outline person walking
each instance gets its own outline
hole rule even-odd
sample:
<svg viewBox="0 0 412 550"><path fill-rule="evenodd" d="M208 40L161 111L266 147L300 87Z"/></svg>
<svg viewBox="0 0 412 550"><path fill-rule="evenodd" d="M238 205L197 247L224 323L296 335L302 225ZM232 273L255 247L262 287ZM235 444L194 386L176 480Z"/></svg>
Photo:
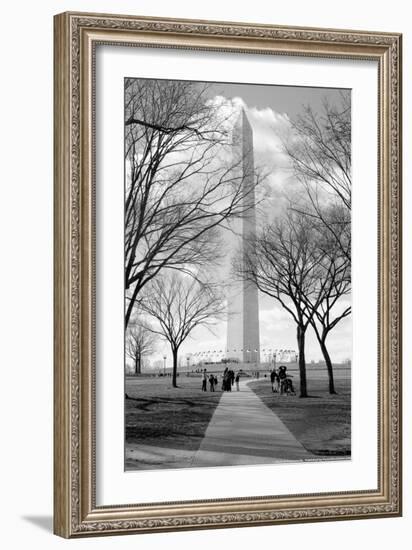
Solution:
<svg viewBox="0 0 412 550"><path fill-rule="evenodd" d="M275 392L279 393L280 391L280 381L279 374L276 370L276 367L275 369L276 374L275 379Z"/></svg>
<svg viewBox="0 0 412 550"><path fill-rule="evenodd" d="M227 366L224 370L222 377L222 391L227 391L227 387L228 373L228 368Z"/></svg>
<svg viewBox="0 0 412 550"><path fill-rule="evenodd" d="M240 375L238 371L235 378L236 387L237 391L240 391L239 385L240 377Z"/></svg>
<svg viewBox="0 0 412 550"><path fill-rule="evenodd" d="M278 392L279 380L278 374L275 367L274 367L270 374L270 378L272 390L272 392Z"/></svg>
<svg viewBox="0 0 412 550"><path fill-rule="evenodd" d="M215 391L215 378L213 374L210 374L209 379L210 391L213 392Z"/></svg>
<svg viewBox="0 0 412 550"><path fill-rule="evenodd" d="M207 373L206 368L205 368L202 375L202 391L207 391Z"/></svg>
<svg viewBox="0 0 412 550"><path fill-rule="evenodd" d="M232 376L233 372L231 369L227 371L226 377L227 381L226 382L226 390L230 392L232 391L233 378Z"/></svg>
<svg viewBox="0 0 412 550"><path fill-rule="evenodd" d="M287 371L287 367L285 366L280 366L279 369L279 374L278 374L280 386L280 394L284 394L285 393L286 385Z"/></svg>

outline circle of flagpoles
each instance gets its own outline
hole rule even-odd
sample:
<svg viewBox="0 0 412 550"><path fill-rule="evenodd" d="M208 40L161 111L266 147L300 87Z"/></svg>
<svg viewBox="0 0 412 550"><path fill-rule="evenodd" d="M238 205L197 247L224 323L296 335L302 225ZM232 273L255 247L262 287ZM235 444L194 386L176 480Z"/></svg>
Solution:
<svg viewBox="0 0 412 550"><path fill-rule="evenodd" d="M221 362L226 358L230 358L230 354L246 353L247 362L254 362L253 359L256 360L258 352L260 355L260 362L267 363L282 361L289 362L296 361L298 355L294 349L266 347L260 346L262 347L252 349L251 347L236 349L238 348L228 349L212 349L195 352L187 355L187 361L189 365L190 358L193 358L195 363L217 363Z"/></svg>

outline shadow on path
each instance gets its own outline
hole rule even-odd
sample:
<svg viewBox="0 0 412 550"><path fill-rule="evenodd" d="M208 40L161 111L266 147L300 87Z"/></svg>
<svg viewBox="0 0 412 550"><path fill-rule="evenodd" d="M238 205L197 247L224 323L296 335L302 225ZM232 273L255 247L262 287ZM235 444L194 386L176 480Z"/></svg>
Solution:
<svg viewBox="0 0 412 550"><path fill-rule="evenodd" d="M209 424L199 449L193 461L193 466L218 466L283 462L309 460L313 457L312 453L308 452L273 411L269 409L248 385L247 381L241 381L241 391L224 394Z"/></svg>

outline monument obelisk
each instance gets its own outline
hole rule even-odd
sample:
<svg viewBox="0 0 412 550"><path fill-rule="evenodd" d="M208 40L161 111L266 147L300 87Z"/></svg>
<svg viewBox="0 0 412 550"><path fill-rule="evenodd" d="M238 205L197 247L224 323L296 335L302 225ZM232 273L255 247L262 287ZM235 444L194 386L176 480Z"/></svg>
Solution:
<svg viewBox="0 0 412 550"><path fill-rule="evenodd" d="M259 336L259 318L258 291L256 286L245 280L241 281L236 280L231 282L228 298L227 345L227 359L235 358L241 362L250 363L258 363L260 359L259 354L260 341ZM243 262L244 252L249 239L256 234L256 225L254 174L253 131L243 107L233 127L232 140L235 177L241 178L242 192L245 209L243 216L233 221L231 229L233 237L231 244L233 254L240 254L238 261Z"/></svg>

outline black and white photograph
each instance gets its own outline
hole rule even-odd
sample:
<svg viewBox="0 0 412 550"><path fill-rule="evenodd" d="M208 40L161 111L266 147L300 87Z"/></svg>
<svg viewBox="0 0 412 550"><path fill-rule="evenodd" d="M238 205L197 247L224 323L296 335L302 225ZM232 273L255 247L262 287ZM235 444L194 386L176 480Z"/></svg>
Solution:
<svg viewBox="0 0 412 550"><path fill-rule="evenodd" d="M288 462L350 459L351 453L351 95L348 89L337 89L127 78L124 83L125 119L125 470L266 464Z"/></svg>
<svg viewBox="0 0 412 550"><path fill-rule="evenodd" d="M405 69L404 59L412 59L412 42L407 3L396 0L388 5L350 0L343 6L318 0L276 3L260 0L245 3L173 1L89 0L83 11L79 2L49 0L39 3L20 1L2 6L2 143L0 220L2 239L1 303L2 427L2 548L66 550L69 538L78 550L119 546L119 550L159 550L171 545L181 550L283 548L313 550L346 550L368 542L376 550L403 549L412 527L412 475L404 465L412 462L412 401L406 397L412 384L412 370L402 366L412 356L412 285L412 240L403 229L412 216L412 185L403 185L404 177L412 174L411 136L404 121L412 114L412 72Z"/></svg>

